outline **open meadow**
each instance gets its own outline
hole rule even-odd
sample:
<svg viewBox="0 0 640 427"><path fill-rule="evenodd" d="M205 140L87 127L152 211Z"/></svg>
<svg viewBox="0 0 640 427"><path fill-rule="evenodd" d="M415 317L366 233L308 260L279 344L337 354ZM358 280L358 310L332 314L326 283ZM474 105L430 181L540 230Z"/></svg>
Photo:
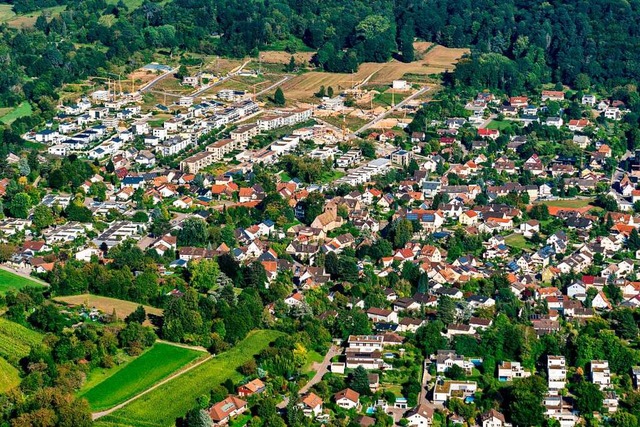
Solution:
<svg viewBox="0 0 640 427"><path fill-rule="evenodd" d="M54 301L74 307L83 305L89 308L95 308L106 314L112 314L115 309L118 319L123 319L135 310L140 304L133 302L106 297L88 294L68 296L54 298ZM164 310L148 306L144 306L147 315L162 316Z"/></svg>
<svg viewBox="0 0 640 427"><path fill-rule="evenodd" d="M4 114L0 115L0 122L6 124L10 124L19 118L31 115L33 111L31 105L26 100L14 108L6 109L2 109Z"/></svg>
<svg viewBox="0 0 640 427"><path fill-rule="evenodd" d="M228 379L236 381L242 378L241 374L237 372L237 368L251 359L283 333L271 330L260 330L253 332L229 351L216 355L215 357L181 376L161 386L111 414L100 419L94 425L104 427L116 425L138 426L142 427L149 426L173 426L177 418L183 416L195 404L196 398L209 392L213 387L222 383Z"/></svg>
<svg viewBox="0 0 640 427"><path fill-rule="evenodd" d="M23 357L29 354L31 347L41 343L43 336L39 333L31 330L21 325L0 317L0 356L12 363L17 363Z"/></svg>
<svg viewBox="0 0 640 427"><path fill-rule="evenodd" d="M4 294L11 290L18 290L26 287L31 286L42 288L43 285L37 281L26 278L13 273L6 270L0 269L0 295Z"/></svg>
<svg viewBox="0 0 640 427"><path fill-rule="evenodd" d="M164 343L156 343L153 347L121 368L117 369L98 370L95 374L91 373L87 383L92 384L91 375L96 375L102 377L101 381L87 389L81 390L80 396L88 400L92 410L102 410L110 408L127 400L143 391L165 378L187 366L194 361L202 357L207 357L207 353Z"/></svg>
<svg viewBox="0 0 640 427"><path fill-rule="evenodd" d="M59 14L66 9L66 5L59 6L55 6L24 14L18 16L12 9L14 5L8 4L0 4L0 23L6 23L9 27L18 28L28 28L33 27L37 19L41 14L45 14L47 16L53 16Z"/></svg>

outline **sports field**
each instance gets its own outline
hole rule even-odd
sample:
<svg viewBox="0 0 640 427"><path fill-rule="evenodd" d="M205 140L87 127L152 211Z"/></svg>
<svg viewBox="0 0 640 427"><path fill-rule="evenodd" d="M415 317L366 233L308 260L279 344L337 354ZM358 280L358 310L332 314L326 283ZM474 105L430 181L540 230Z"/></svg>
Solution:
<svg viewBox="0 0 640 427"><path fill-rule="evenodd" d="M150 387L154 384L183 368L195 360L207 356L205 352L187 349L164 343L156 343L153 347L92 387L81 392L80 396L87 399L92 409L97 411L110 408L129 399ZM99 370L96 375L103 375Z"/></svg>
<svg viewBox="0 0 640 427"><path fill-rule="evenodd" d="M28 286L42 287L43 285L33 280L23 277L2 269L0 269L0 294L4 294L8 291L12 290L16 290L24 288Z"/></svg>
<svg viewBox="0 0 640 427"><path fill-rule="evenodd" d="M232 349L219 355L179 377L159 387L112 414L100 419L95 425L104 427L116 425L138 426L142 427L151 426L174 426L177 417L182 417L195 403L196 398L209 392L213 387L222 383L230 378L235 381L241 379L241 374L236 369L256 355L283 333L270 330L262 330L253 332L246 338Z"/></svg>

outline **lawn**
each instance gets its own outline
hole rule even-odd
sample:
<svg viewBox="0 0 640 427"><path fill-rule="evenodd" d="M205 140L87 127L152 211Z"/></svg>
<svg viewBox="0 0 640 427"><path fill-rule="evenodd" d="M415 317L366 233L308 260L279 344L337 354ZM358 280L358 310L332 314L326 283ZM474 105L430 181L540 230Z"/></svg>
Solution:
<svg viewBox="0 0 640 427"><path fill-rule="evenodd" d="M345 173L341 171L333 170L331 171L323 172L320 178L320 182L323 183L328 184L341 178L341 177L345 176Z"/></svg>
<svg viewBox="0 0 640 427"><path fill-rule="evenodd" d="M3 393L15 387L20 384L20 379L18 370L4 359L0 357L0 393Z"/></svg>
<svg viewBox="0 0 640 427"><path fill-rule="evenodd" d="M513 122L509 121L506 121L492 120L487 126L488 129L492 129L503 130L510 128L512 126Z"/></svg>
<svg viewBox="0 0 640 427"><path fill-rule="evenodd" d="M373 100L375 104L376 103L383 106L393 106L398 104L408 96L407 94L393 93L389 91L386 91L375 96Z"/></svg>
<svg viewBox="0 0 640 427"><path fill-rule="evenodd" d="M243 377L237 372L237 368L255 356L283 333L270 330L253 331L249 336L229 351L220 354L216 357L179 377L161 386L114 413L101 419L96 425L105 427L110 425L117 424L132 426L174 426L177 418L183 416L195 403L196 398L209 392L213 387L222 383L228 379L238 381Z"/></svg>
<svg viewBox="0 0 640 427"><path fill-rule="evenodd" d="M29 354L31 347L42 342L42 335L23 326L0 317L0 356L5 358L13 363L18 362L19 359Z"/></svg>
<svg viewBox="0 0 640 427"><path fill-rule="evenodd" d="M505 237L505 243L510 247L522 250L530 249L531 248L530 244L526 240L523 235L519 234L513 234Z"/></svg>
<svg viewBox="0 0 640 427"><path fill-rule="evenodd" d="M302 372L307 373L314 372L313 367L314 363L319 363L323 362L324 358L324 356L316 351L311 350L307 352L306 358L306 362L302 370Z"/></svg>
<svg viewBox="0 0 640 427"><path fill-rule="evenodd" d="M21 289L29 286L42 287L43 285L33 280L23 277L2 269L0 269L0 295L6 294L7 291Z"/></svg>
<svg viewBox="0 0 640 427"><path fill-rule="evenodd" d="M541 203L546 205L555 207L564 208L583 208L589 206L593 199L567 199L563 200L542 201Z"/></svg>
<svg viewBox="0 0 640 427"><path fill-rule="evenodd" d="M206 355L206 353L163 343L156 343L153 347L93 387L79 395L87 399L92 409L97 411L107 409L125 401L136 395L197 359Z"/></svg>
<svg viewBox="0 0 640 427"><path fill-rule="evenodd" d="M13 109L8 113L0 117L0 122L7 124L11 124L16 120L21 117L30 116L32 113L32 109L30 104L26 100L19 105Z"/></svg>

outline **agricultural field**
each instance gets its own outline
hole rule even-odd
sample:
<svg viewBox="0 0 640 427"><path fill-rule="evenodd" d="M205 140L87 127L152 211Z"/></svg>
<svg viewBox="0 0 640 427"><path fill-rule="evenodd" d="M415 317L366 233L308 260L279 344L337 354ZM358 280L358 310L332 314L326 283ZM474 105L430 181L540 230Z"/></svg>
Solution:
<svg viewBox="0 0 640 427"><path fill-rule="evenodd" d="M0 393L5 392L19 385L20 381L19 373L17 369L6 361L5 359L0 357Z"/></svg>
<svg viewBox="0 0 640 427"><path fill-rule="evenodd" d="M0 317L0 356L12 363L17 363L19 359L28 355L31 347L41 343L43 336L39 333L31 330L23 326Z"/></svg>
<svg viewBox="0 0 640 427"><path fill-rule="evenodd" d="M42 284L34 280L29 279L18 275L4 269L0 269L0 295L4 294L11 290L16 290L31 286L42 288Z"/></svg>
<svg viewBox="0 0 640 427"><path fill-rule="evenodd" d="M207 355L207 353L164 343L156 343L153 347L123 367L90 388L82 390L79 396L87 399L93 410L102 410L110 408L129 399L150 387L154 384L185 367L192 362ZM101 371L96 375L104 375Z"/></svg>
<svg viewBox="0 0 640 427"><path fill-rule="evenodd" d="M106 314L111 314L115 310L118 318L123 319L135 310L140 304L132 302L106 297L87 294L81 294L83 295L67 296L54 298L55 301L74 307L83 305L89 308L95 308ZM150 314L157 316L163 316L163 310L149 306L143 306L148 316Z"/></svg>
<svg viewBox="0 0 640 427"><path fill-rule="evenodd" d="M32 108L29 102L25 101L13 109L9 109L0 116L0 122L6 124L10 124L19 118L32 115Z"/></svg>
<svg viewBox="0 0 640 427"><path fill-rule="evenodd" d="M161 386L111 414L100 419L95 425L99 427L105 427L116 425L138 426L142 427L151 426L174 426L176 418L183 416L194 404L196 398L210 391L213 387L222 383L228 379L236 381L243 377L236 369L256 355L283 333L271 330L252 331L245 339L230 350L220 354L208 361L179 377Z"/></svg>
<svg viewBox="0 0 640 427"><path fill-rule="evenodd" d="M452 70L457 62L469 49L463 49L449 48L424 42L418 42L414 44L417 60L411 63L403 63L394 59L386 63L362 63L357 72L352 74L338 73L330 73L314 71L302 74L285 83L282 87L286 97L293 100L309 100L321 86L332 87L336 90L352 87L365 81L369 84L389 84L394 80L405 78L409 80L414 76L421 80L432 74L439 74L447 70Z"/></svg>

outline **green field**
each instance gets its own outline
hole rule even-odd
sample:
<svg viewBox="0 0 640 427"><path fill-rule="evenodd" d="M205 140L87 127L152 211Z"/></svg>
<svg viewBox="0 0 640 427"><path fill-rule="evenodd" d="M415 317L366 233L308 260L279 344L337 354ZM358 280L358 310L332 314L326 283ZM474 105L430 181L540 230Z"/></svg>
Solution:
<svg viewBox="0 0 640 427"><path fill-rule="evenodd" d="M589 206L593 199L572 199L570 200L560 200L544 201L540 203L549 206L557 207L562 208L583 208Z"/></svg>
<svg viewBox="0 0 640 427"><path fill-rule="evenodd" d="M21 117L30 116L32 113L32 107L26 100L19 105L8 113L0 117L0 122L7 124L11 124L16 120Z"/></svg>
<svg viewBox="0 0 640 427"><path fill-rule="evenodd" d="M5 392L15 387L20 384L20 379L18 370L4 359L0 357L0 393Z"/></svg>
<svg viewBox="0 0 640 427"><path fill-rule="evenodd" d="M374 97L373 102L383 106L392 106L396 105L405 99L409 95L405 94L393 93L388 92L384 92L379 94Z"/></svg>
<svg viewBox="0 0 640 427"><path fill-rule="evenodd" d="M43 287L40 283L23 277L2 269L0 269L0 294L5 294L7 291L21 289L28 286Z"/></svg>
<svg viewBox="0 0 640 427"><path fill-rule="evenodd" d="M493 129L504 130L510 128L514 122L506 121L492 120L487 126L488 129Z"/></svg>
<svg viewBox="0 0 640 427"><path fill-rule="evenodd" d="M195 360L207 354L203 352L179 347L163 343L156 343L152 348L117 371L98 384L82 393L81 397L86 398L93 410L102 410L110 408L131 398Z"/></svg>
<svg viewBox="0 0 640 427"><path fill-rule="evenodd" d="M530 245L526 240L523 235L519 234L513 234L506 237L505 238L505 243L509 246L513 248L520 249L530 249Z"/></svg>
<svg viewBox="0 0 640 427"><path fill-rule="evenodd" d="M53 16L59 14L66 9L66 5L59 6L55 6L28 13L22 15L18 15L12 10L13 6L10 4L0 4L0 23L6 23L14 28L29 27L33 26L38 16L42 14Z"/></svg>
<svg viewBox="0 0 640 427"><path fill-rule="evenodd" d="M176 418L181 417L195 404L196 398L209 392L213 387L222 383L228 379L238 381L243 377L237 372L237 368L260 352L283 333L270 330L253 331L249 336L229 351L220 354L205 363L143 396L121 409L101 419L94 425L104 427L115 425L140 426L174 426Z"/></svg>
<svg viewBox="0 0 640 427"><path fill-rule="evenodd" d="M42 335L39 333L26 328L18 324L0 317L0 356L5 358L9 361L13 363L17 362L21 358L29 354L30 348L42 342Z"/></svg>

